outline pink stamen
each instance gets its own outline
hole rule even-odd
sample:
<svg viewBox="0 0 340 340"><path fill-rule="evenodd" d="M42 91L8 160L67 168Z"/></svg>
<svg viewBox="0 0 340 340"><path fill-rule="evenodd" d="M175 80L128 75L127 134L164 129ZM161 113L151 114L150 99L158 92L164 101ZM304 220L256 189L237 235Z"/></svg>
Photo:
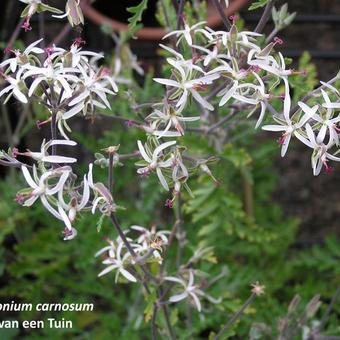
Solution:
<svg viewBox="0 0 340 340"><path fill-rule="evenodd" d="M12 157L16 158L20 153L18 149L14 147L12 150Z"/></svg>
<svg viewBox="0 0 340 340"><path fill-rule="evenodd" d="M47 57L50 57L53 51L53 48L52 47L48 47L44 49L45 53L49 56Z"/></svg>
<svg viewBox="0 0 340 340"><path fill-rule="evenodd" d="M81 46L86 44L86 41L81 38L82 37L78 37L74 40L73 44L77 46L77 47L81 47Z"/></svg>
<svg viewBox="0 0 340 340"><path fill-rule="evenodd" d="M237 17L235 16L237 15L232 15L230 16L229 17L230 22L231 21L233 25L235 25Z"/></svg>
<svg viewBox="0 0 340 340"><path fill-rule="evenodd" d="M283 40L278 37L274 37L273 42L274 40L274 45L282 45L283 44Z"/></svg>
<svg viewBox="0 0 340 340"><path fill-rule="evenodd" d="M324 170L326 174L329 174L333 172L334 170L334 168L328 165L328 161L326 159L323 163L325 170Z"/></svg>
<svg viewBox="0 0 340 340"><path fill-rule="evenodd" d="M11 47L7 47L4 49L4 53L6 54L15 53L15 52Z"/></svg>
<svg viewBox="0 0 340 340"><path fill-rule="evenodd" d="M45 125L51 121L51 119L48 119L44 121L36 121L36 127L40 130L43 125Z"/></svg>
<svg viewBox="0 0 340 340"><path fill-rule="evenodd" d="M165 206L166 207L172 209L173 207L173 200L169 199L166 199Z"/></svg>
<svg viewBox="0 0 340 340"><path fill-rule="evenodd" d="M277 142L279 143L277 144L283 145L285 141L286 137L284 134L282 136L278 138Z"/></svg>
<svg viewBox="0 0 340 340"><path fill-rule="evenodd" d="M127 120L129 121L125 121L127 122L125 123L127 127L132 127L136 125L132 120Z"/></svg>
<svg viewBox="0 0 340 340"><path fill-rule="evenodd" d="M18 203L21 204L23 204L25 200L25 196L22 194L17 193L14 200Z"/></svg>
<svg viewBox="0 0 340 340"><path fill-rule="evenodd" d="M32 30L32 28L30 24L30 17L27 17L21 27L22 28L26 31L25 32Z"/></svg>

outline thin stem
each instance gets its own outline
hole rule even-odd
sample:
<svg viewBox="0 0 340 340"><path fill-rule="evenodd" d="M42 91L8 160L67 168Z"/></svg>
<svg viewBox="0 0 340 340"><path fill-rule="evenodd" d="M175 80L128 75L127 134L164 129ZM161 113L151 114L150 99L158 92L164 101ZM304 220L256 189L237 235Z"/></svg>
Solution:
<svg viewBox="0 0 340 340"><path fill-rule="evenodd" d="M181 264L183 249L185 241L185 236L183 228L183 227L182 204L180 194L179 194L177 199L177 203L175 207L175 212L177 228L177 233L176 231L178 241L178 245L176 259L176 265L178 268Z"/></svg>
<svg viewBox="0 0 340 340"><path fill-rule="evenodd" d="M48 46L51 47L54 45L57 45L71 32L72 28L70 24L68 23L67 23L60 32Z"/></svg>
<svg viewBox="0 0 340 340"><path fill-rule="evenodd" d="M231 22L230 21L225 14L225 13L222 6L219 1L220 0L213 0L213 3L219 14L223 22L223 23L228 31L229 31L232 26Z"/></svg>
<svg viewBox="0 0 340 340"><path fill-rule="evenodd" d="M124 233L116 216L112 213L110 216L110 218L119 235L123 242L126 247L131 255L133 259L137 259L137 255L134 250L131 246ZM140 278L139 279L142 283L147 293L150 294L151 292L146 282ZM144 273L145 273L145 270L143 265L141 265L141 267Z"/></svg>
<svg viewBox="0 0 340 340"><path fill-rule="evenodd" d="M123 231L117 218L114 214L111 214L110 216L111 220L117 231L124 244L130 253L133 258L136 259L137 257L137 255L133 248L132 248Z"/></svg>
<svg viewBox="0 0 340 340"><path fill-rule="evenodd" d="M114 115L109 115L101 113L99 114L105 117L110 118L114 120L120 121L125 123L135 125L133 126L141 127L143 123L139 121L138 121L123 117Z"/></svg>
<svg viewBox="0 0 340 340"><path fill-rule="evenodd" d="M337 300L340 296L340 286L339 286L336 291L331 300L330 304L329 304L325 313L322 318L318 328L319 333L324 327L330 315Z"/></svg>
<svg viewBox="0 0 340 340"><path fill-rule="evenodd" d="M158 307L156 303L155 303L153 307L153 311L151 323L151 330L152 340L157 340L157 326L156 322L158 310Z"/></svg>
<svg viewBox="0 0 340 340"><path fill-rule="evenodd" d="M184 7L184 0L180 0L178 7L177 14L177 28L175 29L179 30L181 26L181 24L183 20L182 19L184 18L182 18Z"/></svg>
<svg viewBox="0 0 340 340"><path fill-rule="evenodd" d="M163 258L166 258L170 248L173 243L173 241L176 235L177 231L177 226L179 221L177 220L174 224L171 231L169 238L168 244L163 254ZM160 273L162 274L164 270L165 265L165 261L163 261L160 268Z"/></svg>
<svg viewBox="0 0 340 340"><path fill-rule="evenodd" d="M225 332L239 319L247 307L253 302L257 295L254 293L252 293L248 299L246 301L241 307L226 324L219 332L214 338L214 340L216 340L220 339Z"/></svg>
<svg viewBox="0 0 340 340"><path fill-rule="evenodd" d="M262 33L263 30L269 19L270 18L272 9L276 1L277 0L270 0L267 4L263 13L258 24L257 25L254 31L254 32L258 33Z"/></svg>
<svg viewBox="0 0 340 340"><path fill-rule="evenodd" d="M161 304L162 309L164 316L165 322L167 329L169 337L169 339L174 340L175 338L175 337L170 321L168 309L167 305L163 304ZM158 297L162 297L163 296L163 292L162 287L159 287L158 290Z"/></svg>
<svg viewBox="0 0 340 340"><path fill-rule="evenodd" d="M224 124L228 121L234 116L235 112L236 111L232 110L229 115L223 118L219 121L211 126L211 127L207 129L206 134L208 134L212 132Z"/></svg>
<svg viewBox="0 0 340 340"><path fill-rule="evenodd" d="M126 160L136 158L141 158L141 155L139 151L135 151L135 152L128 154L124 154L120 155L119 153L119 161L124 160Z"/></svg>
<svg viewBox="0 0 340 340"><path fill-rule="evenodd" d="M270 43L279 32L279 29L276 28L275 27L266 39L266 44Z"/></svg>
<svg viewBox="0 0 340 340"><path fill-rule="evenodd" d="M108 174L108 186L110 194L112 194L113 190L113 166L114 154L112 153L110 153L109 156Z"/></svg>
<svg viewBox="0 0 340 340"><path fill-rule="evenodd" d="M246 178L242 173L242 182L244 198L244 210L248 217L254 217L254 206L253 191L253 187L252 183L249 182L248 178Z"/></svg>

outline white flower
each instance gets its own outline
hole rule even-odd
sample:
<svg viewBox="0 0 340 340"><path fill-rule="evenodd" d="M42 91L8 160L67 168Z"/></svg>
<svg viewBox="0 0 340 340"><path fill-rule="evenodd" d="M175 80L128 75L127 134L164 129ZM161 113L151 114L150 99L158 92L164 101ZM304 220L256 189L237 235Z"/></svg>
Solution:
<svg viewBox="0 0 340 340"><path fill-rule="evenodd" d="M192 46L193 42L192 38L192 34L199 33L199 32L205 35L206 36L210 36L209 32L208 32L204 29L199 29L197 28L205 24L207 22L200 22L190 27L187 22L184 20L184 29L182 30L176 30L169 33L164 36L163 39L165 39L171 36L176 35L177 41L176 45L178 45L183 38L185 39L189 46Z"/></svg>
<svg viewBox="0 0 340 340"><path fill-rule="evenodd" d="M152 136L154 136L158 138L169 138L180 137L182 134L180 132L176 131L171 131L168 129L163 129L165 130L159 129L158 130L158 125L157 121L153 121L150 125L143 125L142 127L146 133Z"/></svg>
<svg viewBox="0 0 340 340"><path fill-rule="evenodd" d="M334 108L337 108L337 104L340 109L340 103L334 103L331 102L329 97L325 91L321 89L322 94L325 102L322 106L327 109L325 114L320 115L316 114L314 115L313 119L322 124L321 128L317 136L317 140L319 143L323 142L326 136L327 129L329 132L329 142L332 143L339 144L339 139L338 135L339 131L336 124L340 122L340 115L333 118L332 117L334 114Z"/></svg>
<svg viewBox="0 0 340 340"><path fill-rule="evenodd" d="M67 204L64 199L63 190L58 191L58 201L62 208L67 212L68 212L68 218L72 224L76 217L76 214L86 207L90 197L90 191L89 184L87 180L86 175L84 175L83 184L83 192L79 200L79 193L78 195L76 191L72 193L70 201Z"/></svg>
<svg viewBox="0 0 340 340"><path fill-rule="evenodd" d="M77 162L77 159L71 157L67 157L54 155L49 155L47 151L49 148L55 145L62 145L73 146L77 145L77 143L73 141L65 140L50 140L49 142L45 142L45 140L43 140L40 152L33 152L29 150L26 151L28 152L19 153L21 152L16 152L16 154L21 155L27 156L33 158L34 160L49 163L73 163Z"/></svg>
<svg viewBox="0 0 340 340"><path fill-rule="evenodd" d="M203 64L204 66L208 66L210 63L214 61L221 62L221 60L226 59L230 59L230 55L229 57L228 55L223 53L219 53L219 48L220 48L219 44L215 44L212 48L212 50L210 50L206 48L200 47L202 46L193 45L193 47L197 50L203 51L206 55L204 58Z"/></svg>
<svg viewBox="0 0 340 340"><path fill-rule="evenodd" d="M218 41L222 41L222 44L229 49L231 42L239 46L248 49L250 48L260 52L260 49L256 43L256 38L257 38L263 35L255 32L245 31L238 32L235 28L236 28L234 24L232 30L228 32L224 31L213 31L210 29L209 31L212 37L217 37L212 39L214 39ZM228 51L228 58L230 55L230 51Z"/></svg>
<svg viewBox="0 0 340 340"><path fill-rule="evenodd" d="M94 256L97 257L105 253L108 253L108 256L112 258L114 258L116 253L116 246L114 242L115 241L109 240L111 239L106 239L109 245L104 247L97 252L96 253Z"/></svg>
<svg viewBox="0 0 340 340"><path fill-rule="evenodd" d="M137 242L141 244L146 243L152 241L156 238L160 238L165 246L168 244L168 239L166 235L169 235L171 232L167 230L161 230L157 231L155 226L152 226L150 230L144 227L136 225L131 226L131 230L132 229L137 231L142 234L138 237Z"/></svg>
<svg viewBox="0 0 340 340"><path fill-rule="evenodd" d="M26 166L23 165L21 168L22 172L27 183L32 190L27 194L28 198L24 201L23 206L30 206L39 198L41 199L42 203L49 212L56 217L60 219L60 214L51 206L46 197L46 196L50 196L55 194L62 189L65 183L68 178L71 171L70 167L64 167L48 171L42 174L40 178L39 178L36 167L33 165L33 179L30 173ZM58 182L53 185L48 183L49 179L58 178Z"/></svg>
<svg viewBox="0 0 340 340"><path fill-rule="evenodd" d="M116 257L110 257L106 259L102 262L103 264L108 265L105 269L98 274L99 277L104 275L108 273L113 270L117 270L115 280L117 283L119 276L119 274L123 275L127 280L133 282L137 282L137 279L128 271L124 268L126 264L130 264L130 260L131 256L129 252L126 252L122 257L122 251L124 244L121 242L118 246L116 254Z"/></svg>
<svg viewBox="0 0 340 340"><path fill-rule="evenodd" d="M44 53L44 50L40 48L36 47L43 39L39 39L31 44L22 52L19 50L13 50L12 53L14 53L15 57L11 58L10 58L6 60L0 64L0 68L5 68L8 64L12 73L16 72L18 66L22 66L23 67L27 64L29 64L31 59L33 60L34 57L30 56L31 53L40 54Z"/></svg>
<svg viewBox="0 0 340 340"><path fill-rule="evenodd" d="M93 166L92 162L89 166L89 171L87 176L87 180L90 188L92 189L95 194L94 201L93 199L91 211L93 215L98 207L100 211L103 215L104 214L108 215L115 211L117 207L113 200L112 194L109 191L102 183L94 183L93 180Z"/></svg>
<svg viewBox="0 0 340 340"><path fill-rule="evenodd" d="M166 59L169 64L173 65L173 63L175 63L180 66L186 70L191 71L195 70L203 74L205 74L205 73L201 67L195 64L195 60L194 59L190 59L186 60L183 56L183 55L171 48L165 45L161 44L158 45L170 53L177 58L168 58Z"/></svg>
<svg viewBox="0 0 340 340"><path fill-rule="evenodd" d="M195 121L200 120L200 117L183 117L180 110L176 110L170 105L164 105L163 111L156 109L145 119L155 122L159 128L161 126L164 128L158 138L164 137L171 128L175 128L179 133L179 135L184 135L184 129L181 123L187 122L191 122Z"/></svg>
<svg viewBox="0 0 340 340"><path fill-rule="evenodd" d="M189 98L189 94L201 105L205 108L212 111L215 108L199 94L198 90L205 89L209 85L213 83L213 81L220 77L219 73L210 74L196 78L192 79L192 72L184 69L179 63L175 61L171 61L172 66L178 71L178 80L167 79L161 78L154 78L154 82L155 81L161 84L175 88L176 92L171 95L171 99L178 98L176 105L181 111L185 106Z"/></svg>
<svg viewBox="0 0 340 340"><path fill-rule="evenodd" d="M96 60L103 58L102 54L90 51L83 51L78 42L76 40L71 46L70 50L58 49L53 53L51 54L50 58L54 60L55 58L60 57L63 61L64 66L67 67L75 68L80 64L84 66L88 63L88 57L92 57L96 58Z"/></svg>
<svg viewBox="0 0 340 340"><path fill-rule="evenodd" d="M9 85L0 91L0 97L1 97L5 94L11 91L10 95L6 98L5 102L9 99L11 95L14 95L17 99L18 100L23 103L25 104L29 103L25 93L27 89L25 84L23 80L22 79L22 75L24 71L24 69L20 69L16 74L15 78L9 76L5 76L5 80L11 85Z"/></svg>
<svg viewBox="0 0 340 340"><path fill-rule="evenodd" d="M261 59L251 59L254 54L256 51L252 54L251 51L248 56L248 63L249 65L258 67L263 70L268 72L281 78L285 78L293 73L294 72L290 69L286 70L286 66L283 55L279 52L278 51L279 58L279 62L276 61L272 56L268 55L261 57Z"/></svg>
<svg viewBox="0 0 340 340"><path fill-rule="evenodd" d="M311 158L311 162L314 176L319 175L323 166L324 166L326 171L330 171L332 169L328 165L328 160L338 161L339 163L340 158L334 156L327 151L334 145L331 143L326 144L318 142L316 137L311 126L307 122L306 127L306 131L308 139L301 135L295 136L306 145L313 149L313 153Z"/></svg>
<svg viewBox="0 0 340 340"><path fill-rule="evenodd" d="M146 167L141 168L137 170L137 173L143 175L147 174L151 171L156 170L157 175L162 185L165 190L169 191L169 187L165 178L161 170L163 168L169 168L173 162L172 157L166 160L159 160L162 151L171 146L175 145L177 141L172 141L166 142L160 145L152 152L147 148L145 149L142 143L138 140L137 142L140 153L143 158L148 164Z"/></svg>
<svg viewBox="0 0 340 340"><path fill-rule="evenodd" d="M216 96L222 97L220 101L219 106L223 106L232 98L233 98L239 94L237 92L239 88L253 86L248 84L240 84L240 81L248 76L248 71L242 70L237 70L239 69L234 70L229 64L221 60L221 65L212 70L207 74L220 74L220 76L225 76L231 80L230 84L224 89L219 92ZM256 101L247 99L244 97L242 97L242 101L252 104L256 104ZM241 96L237 99L240 100ZM237 65L232 65L235 66Z"/></svg>
<svg viewBox="0 0 340 340"><path fill-rule="evenodd" d="M43 80L49 84L50 82L55 86L59 86L63 89L64 93L64 97L68 98L72 96L73 92L71 88L71 83L78 83L78 77L73 74L79 72L78 69L73 68L69 68L57 66L52 63L50 59L47 59L43 67L40 67L29 65L26 66L27 70L24 75L24 79L34 76L34 79L29 89L28 96L31 97L35 92L37 88Z"/></svg>
<svg viewBox="0 0 340 340"><path fill-rule="evenodd" d="M282 131L283 133L278 142L282 145L281 152L281 156L284 157L287 151L292 135L294 135L298 138L300 137L300 133L297 130L301 129L306 123L309 119L313 117L318 107L316 104L312 109L302 102L297 103L305 113L300 119L299 121L295 123L291 120L290 115L291 101L288 82L285 82L286 87L284 103L283 114L283 119L276 117L273 118L280 124L278 125L266 125L262 127L263 130L270 131Z"/></svg>
<svg viewBox="0 0 340 340"><path fill-rule="evenodd" d="M164 280L174 282L180 284L184 289L185 290L181 293L176 295L171 296L169 300L171 302L177 302L185 299L189 297L191 297L193 300L195 304L198 311L201 312L201 303L197 295L203 296L204 292L200 290L198 285L194 285L194 277L193 272L191 269L189 272L189 278L188 282L185 281L176 277L169 276L165 277L164 276Z"/></svg>
<svg viewBox="0 0 340 340"><path fill-rule="evenodd" d="M106 69L102 69L98 72L96 72L90 68L85 69L80 65L78 65L78 68L81 72L82 77L81 82L79 89L79 93L70 101L69 106L73 106L79 103L83 103L83 108L89 104L93 107L94 106L101 108L111 108L109 101L107 99L107 94L113 95L118 92L118 88L113 79L109 74ZM109 83L113 90L110 90L106 87ZM102 101L100 102L95 98L98 98Z"/></svg>

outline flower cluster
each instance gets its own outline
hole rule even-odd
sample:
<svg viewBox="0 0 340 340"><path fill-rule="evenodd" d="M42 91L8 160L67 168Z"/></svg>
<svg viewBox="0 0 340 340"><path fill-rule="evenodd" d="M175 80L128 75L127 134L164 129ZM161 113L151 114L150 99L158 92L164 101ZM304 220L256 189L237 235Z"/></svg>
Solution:
<svg viewBox="0 0 340 340"><path fill-rule="evenodd" d="M0 68L5 70L1 74L9 84L0 93L0 97L7 94L7 101L12 95L23 103L27 103L30 98L37 100L44 105L51 114L55 113L58 128L61 135L67 140L66 131L71 131L67 121L79 113L85 115L94 114L96 109L111 108L106 95L113 95L118 92L118 88L109 70L102 67L98 68L96 62L103 55L89 51L83 51L81 47L82 41L78 38L72 45L69 51L55 46L43 50L37 46L42 40L35 41L23 52L12 50L13 56L0 64ZM44 122L40 122L39 126L50 121L51 117Z"/></svg>
<svg viewBox="0 0 340 340"><path fill-rule="evenodd" d="M258 114L255 126L256 129L271 116L279 125L265 125L263 129L284 132L279 141L282 146L282 157L286 154L291 137L294 136L313 149L312 164L314 175L319 174L323 165L329 171L328 160L340 160L329 150L338 144L338 126L339 92L326 82L320 92L324 101L311 107L301 100L296 107L292 109L289 79L290 75L305 72L287 69L283 55L274 48L283 42L278 38L264 46L262 45L261 34L248 31L238 31L234 18L229 32L212 30L201 22L190 27L184 18L184 29L168 33L165 38L176 36L178 45L182 44L186 53L190 49L191 55L181 54L178 47L173 48L160 44L161 48L169 55L166 59L171 71L169 78L154 78L155 82L166 86L166 94L162 102L154 103L152 112L146 117L148 138L146 143L138 142L138 147L143 161L136 164L142 167L136 171L143 176L155 171L163 188L168 191L172 187L174 192L171 205L183 186L188 188L187 183L190 173L183 161L185 149L175 140L161 142L166 138L179 138L186 133L185 123L198 121L203 116L184 116L187 105L193 100L205 118L219 107L238 107L247 113L248 117ZM282 102L282 114L273 108L272 103ZM214 178L208 167L208 173ZM209 89L214 95L208 94ZM198 168L196 162L193 168Z"/></svg>
<svg viewBox="0 0 340 340"><path fill-rule="evenodd" d="M138 233L137 237L133 239L127 236L126 240L130 243L131 249L133 249L133 254L126 246L121 237L119 237L115 240L106 239L109 245L104 247L95 254L95 256L104 256L103 264L107 266L104 270L99 273L100 277L116 269L116 283L120 274L125 277L128 281L137 282L137 279L133 273L137 273L139 271L135 268L141 264L142 264L155 262L161 264L163 260L161 255L164 249L168 244L168 236L171 232L164 230L157 231L155 226L150 230L137 225L132 227L124 233L128 235L134 232Z"/></svg>
<svg viewBox="0 0 340 340"><path fill-rule="evenodd" d="M291 137L294 136L304 144L313 150L311 158L311 163L314 175L316 176L320 174L322 168L324 167L326 172L330 172L332 168L328 164L329 160L340 161L340 158L335 156L332 150L336 150L339 145L339 139L338 134L340 130L337 126L340 120L339 109L340 111L340 95L337 89L328 84L323 83L324 90L321 87L321 97L315 105L311 107L302 102L298 102L299 109L292 113L290 98L288 95L284 105L283 116L279 117L273 117L276 121L278 125L266 125L262 127L264 130L273 131L279 131L283 133L278 142L282 145L281 154L282 158L286 153Z"/></svg>
<svg viewBox="0 0 340 340"><path fill-rule="evenodd" d="M36 123L39 128L48 122L53 126L52 139L48 141L43 140L39 151L28 150L21 152L15 147L7 158L11 162L19 156L31 158L35 163L30 171L29 166L23 163L21 167L24 177L30 188L20 191L17 196L17 200L25 206L30 206L39 198L46 209L56 218L63 221L65 225L64 236L65 241L71 239L77 234L73 224L78 213L83 210L90 210L94 213L98 208L104 215L114 211L117 207L111 195L102 183L93 183L92 174L92 163L88 175L84 176L83 181L76 186L76 176L73 172L71 166L62 166L62 164L71 164L77 162L75 158L62 156L57 151L57 147L76 146L75 142L70 140L66 133L71 131L67 121L81 112L83 116L95 114L97 109L111 108L107 96L117 94L118 88L109 70L103 67L98 67L96 61L104 56L100 54L82 50L81 46L84 41L77 39L68 50L54 46L46 49L39 48L42 38L27 47L23 52L19 50L9 50L13 55L0 64L1 74L8 84L0 92L0 97L7 95L5 101L13 96L25 105L30 100L34 100L44 106L49 116L45 121ZM92 191L93 201L90 201L90 191ZM58 139L58 131L64 139Z"/></svg>

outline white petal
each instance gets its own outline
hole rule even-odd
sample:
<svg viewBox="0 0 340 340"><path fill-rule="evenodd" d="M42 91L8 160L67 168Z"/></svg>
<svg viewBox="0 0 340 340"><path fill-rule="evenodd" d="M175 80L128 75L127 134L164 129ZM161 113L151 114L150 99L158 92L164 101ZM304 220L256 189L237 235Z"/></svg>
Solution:
<svg viewBox="0 0 340 340"><path fill-rule="evenodd" d="M59 156L46 156L41 159L43 162L54 163L73 163L77 162L77 159L69 157Z"/></svg>
<svg viewBox="0 0 340 340"><path fill-rule="evenodd" d="M108 273L113 270L117 268L117 266L116 265L112 265L107 267L97 275L99 276L97 277L100 277L107 274Z"/></svg>
<svg viewBox="0 0 340 340"><path fill-rule="evenodd" d="M132 282L137 282L137 280L133 275L123 268L121 267L119 270L122 275L128 280Z"/></svg>
<svg viewBox="0 0 340 340"><path fill-rule="evenodd" d="M169 191L169 188L167 183L164 177L160 168L158 168L156 169L157 175L163 187L166 191Z"/></svg>
<svg viewBox="0 0 340 340"><path fill-rule="evenodd" d="M26 166L23 165L21 168L22 171L25 179L28 184L31 188L36 189L38 186L33 180Z"/></svg>
<svg viewBox="0 0 340 340"><path fill-rule="evenodd" d="M176 302L186 299L188 297L188 293L186 291L182 293L177 295L171 296L169 299L170 302Z"/></svg>
<svg viewBox="0 0 340 340"><path fill-rule="evenodd" d="M148 156L142 143L139 139L137 142L138 148L141 154L145 161L147 161L149 163L153 162L152 161L150 157Z"/></svg>

